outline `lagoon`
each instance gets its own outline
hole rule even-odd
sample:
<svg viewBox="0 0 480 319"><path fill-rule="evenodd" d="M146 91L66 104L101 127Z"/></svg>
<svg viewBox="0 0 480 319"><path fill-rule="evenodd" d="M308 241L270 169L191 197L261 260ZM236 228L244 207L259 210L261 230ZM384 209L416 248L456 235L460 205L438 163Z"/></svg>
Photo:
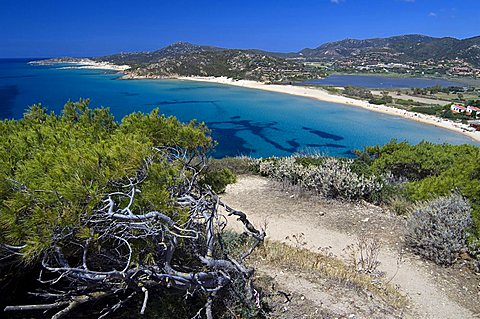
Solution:
<svg viewBox="0 0 480 319"><path fill-rule="evenodd" d="M73 101L87 97L91 99L91 106L109 106L117 120L134 111L148 112L157 107L167 115L173 115L184 121L195 119L206 122L218 144L213 156L217 157L241 155L260 157L289 155L296 152L318 152L326 155L350 157L353 149L360 149L368 145L383 144L394 138L415 143L425 140L437 143L446 142L456 144L468 143L475 144L471 139L455 132L359 108L284 94L218 84L177 80L119 80L119 74L103 70L73 69L59 70L57 66L34 66L26 64L29 60L0 60L0 118L20 118L27 106L40 102L50 110L60 112L65 102L69 99Z"/></svg>
<svg viewBox="0 0 480 319"><path fill-rule="evenodd" d="M401 88L424 88L438 85L444 87L456 86L461 87L466 86L463 84L458 82L447 80L439 79L419 78L397 77L366 75L332 75L323 79L306 81L301 84L306 85L311 85L311 84L323 86L354 86L358 87L386 89Z"/></svg>

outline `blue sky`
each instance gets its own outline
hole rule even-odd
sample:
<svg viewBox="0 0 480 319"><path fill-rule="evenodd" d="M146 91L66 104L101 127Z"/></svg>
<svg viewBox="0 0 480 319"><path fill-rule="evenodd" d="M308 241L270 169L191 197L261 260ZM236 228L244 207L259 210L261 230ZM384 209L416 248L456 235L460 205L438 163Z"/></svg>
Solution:
<svg viewBox="0 0 480 319"><path fill-rule="evenodd" d="M464 38L480 35L478 16L480 12L480 0L449 1L445 0L240 0L233 1L225 0L168 1L162 0L113 1L107 0L62 1L53 0L0 0L0 57L94 56L121 52L154 50L177 41L187 41L198 44L206 44L232 48L256 48L274 51L297 51L306 47L315 47L325 42L349 38L367 38L416 33L434 36L449 36Z"/></svg>

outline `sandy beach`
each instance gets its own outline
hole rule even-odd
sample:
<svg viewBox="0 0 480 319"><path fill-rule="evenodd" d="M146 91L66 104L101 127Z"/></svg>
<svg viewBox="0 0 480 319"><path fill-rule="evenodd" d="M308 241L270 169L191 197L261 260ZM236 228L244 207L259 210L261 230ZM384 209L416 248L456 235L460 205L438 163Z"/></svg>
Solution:
<svg viewBox="0 0 480 319"><path fill-rule="evenodd" d="M84 60L86 61L78 62L73 62L68 64L73 64L73 66L60 67L59 69L98 69L105 70L124 71L130 68L128 65L117 65L106 62L98 62L90 60Z"/></svg>
<svg viewBox="0 0 480 319"><path fill-rule="evenodd" d="M51 62L47 61L34 61L28 63L30 64L45 65L66 64L70 66L59 67L58 69L91 69L112 70L122 72L130 68L130 66L126 65L117 65L107 62L100 62L94 61L90 59L84 58L86 59L78 59L75 61L60 61L62 62L54 61Z"/></svg>
<svg viewBox="0 0 480 319"><path fill-rule="evenodd" d="M310 98L328 102L337 103L363 108L371 111L384 113L389 115L402 117L403 118L451 130L463 134L480 143L480 132L472 130L468 125L459 123L429 115L411 112L383 105L379 105L371 104L367 101L360 100L332 94L320 88L312 87L285 85L265 84L260 82L245 80L235 80L225 77L177 77L181 80L197 81L224 84L281 93Z"/></svg>

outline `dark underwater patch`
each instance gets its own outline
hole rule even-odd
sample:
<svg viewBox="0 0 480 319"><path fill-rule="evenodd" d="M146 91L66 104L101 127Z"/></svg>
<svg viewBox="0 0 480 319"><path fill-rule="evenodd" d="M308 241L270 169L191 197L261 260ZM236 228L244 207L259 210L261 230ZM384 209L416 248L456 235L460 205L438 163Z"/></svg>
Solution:
<svg viewBox="0 0 480 319"><path fill-rule="evenodd" d="M291 147L297 149L301 146L300 145L296 140L297 139L291 139L293 140L288 140L287 143L291 146L293 146Z"/></svg>
<svg viewBox="0 0 480 319"><path fill-rule="evenodd" d="M28 78L37 77L37 75L11 75L7 76L0 76L0 79L11 79L24 78Z"/></svg>
<svg viewBox="0 0 480 319"><path fill-rule="evenodd" d="M347 148L347 147L343 145L330 143L327 143L322 146L325 146L331 148Z"/></svg>
<svg viewBox="0 0 480 319"><path fill-rule="evenodd" d="M344 137L337 135L332 134L327 132L314 129L306 127L302 127L302 129L307 131L313 134L326 139L330 139L332 140L339 141L344 139Z"/></svg>
<svg viewBox="0 0 480 319"><path fill-rule="evenodd" d="M290 147L281 145L281 144L269 138L266 134L267 130L272 130L279 131L278 127L274 127L279 123L274 121L266 123L259 123L248 120L230 120L232 121L218 122L208 122L207 125L212 131L213 138L219 142L218 151L213 155L220 158L220 154L229 153L229 156L234 156L242 154L247 155L253 153L254 149L245 146L247 142L243 139L239 138L235 134L240 131L247 131L254 135L259 137L267 143L273 146L278 150L290 153L294 153L298 151L301 145L295 139L286 141ZM226 129L225 126L231 126ZM228 152L229 149L233 151Z"/></svg>
<svg viewBox="0 0 480 319"><path fill-rule="evenodd" d="M228 157L243 155L249 155L254 153L257 151L253 148L249 147L246 140L236 135L237 131L236 129L224 128L211 129L213 137L218 143L212 155L216 158ZM210 129L212 127L209 125Z"/></svg>
<svg viewBox="0 0 480 319"><path fill-rule="evenodd" d="M190 104L205 103L214 104L219 101L205 100L190 100L180 101L174 100L172 101L161 101L153 103L148 103L144 105L149 106L166 105L179 104Z"/></svg>
<svg viewBox="0 0 480 319"><path fill-rule="evenodd" d="M125 92L121 92L120 94L127 96L136 96L140 95L139 93Z"/></svg>

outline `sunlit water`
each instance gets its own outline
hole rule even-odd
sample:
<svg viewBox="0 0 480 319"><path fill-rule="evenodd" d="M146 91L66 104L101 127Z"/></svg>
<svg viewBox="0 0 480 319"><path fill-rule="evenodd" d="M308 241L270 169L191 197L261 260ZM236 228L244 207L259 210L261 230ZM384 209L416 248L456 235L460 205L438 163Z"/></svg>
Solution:
<svg viewBox="0 0 480 319"><path fill-rule="evenodd" d="M58 114L67 100L75 101L82 97L91 99L91 106L109 106L117 120L134 111L148 112L157 106L164 114L177 116L182 122L194 119L206 122L218 144L213 155L217 157L241 155L260 157L289 155L296 152L318 152L329 155L342 156L352 156L352 149L360 149L368 145L383 144L394 138L415 143L426 140L438 143L446 142L455 144L474 143L468 137L447 130L358 108L289 95L222 85L189 81L167 80L118 80L119 74L102 70L59 70L57 66L33 66L26 64L27 60L0 60L0 118L20 118L29 105L39 102Z"/></svg>

